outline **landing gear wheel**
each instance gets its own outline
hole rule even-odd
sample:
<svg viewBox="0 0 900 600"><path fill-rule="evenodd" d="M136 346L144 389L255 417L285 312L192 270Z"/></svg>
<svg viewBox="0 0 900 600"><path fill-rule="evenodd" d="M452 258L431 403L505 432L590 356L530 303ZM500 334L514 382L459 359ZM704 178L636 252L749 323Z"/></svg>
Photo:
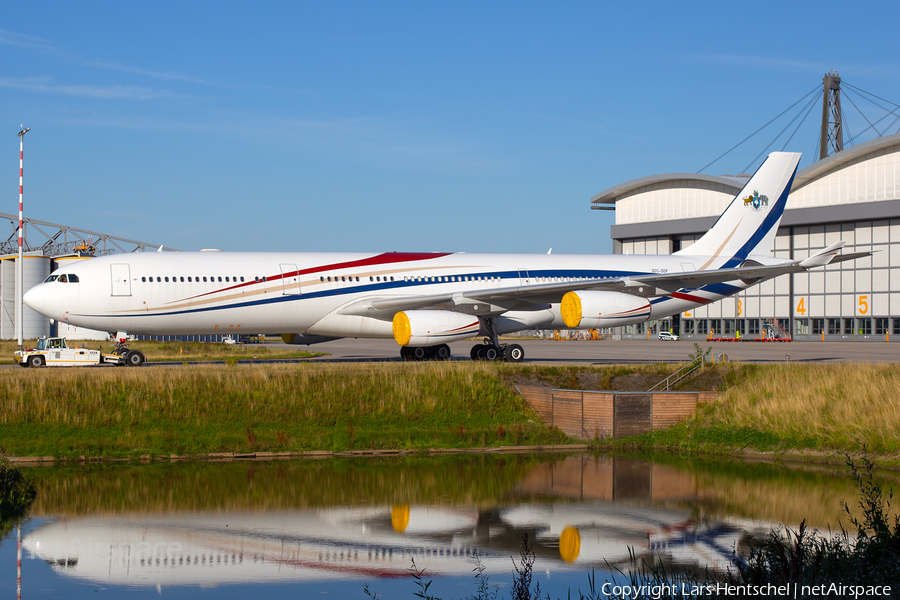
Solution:
<svg viewBox="0 0 900 600"><path fill-rule="evenodd" d="M420 361L428 359L428 348L422 347L413 347L410 351L413 360Z"/></svg>
<svg viewBox="0 0 900 600"><path fill-rule="evenodd" d="M35 368L39 368L45 365L45 358L40 355L33 355L28 360L28 366Z"/></svg>
<svg viewBox="0 0 900 600"><path fill-rule="evenodd" d="M483 352L485 346L481 344L477 344L471 348L470 353L470 357L473 361L482 360L484 359Z"/></svg>
<svg viewBox="0 0 900 600"><path fill-rule="evenodd" d="M512 362L516 363L521 362L524 358L524 350L519 344L513 344L506 347L504 354L505 360L508 362Z"/></svg>
<svg viewBox="0 0 900 600"><path fill-rule="evenodd" d="M139 351L135 350L131 350L126 354L125 359L125 364L130 367L140 367L145 362L145 358L143 354Z"/></svg>
<svg viewBox="0 0 900 600"><path fill-rule="evenodd" d="M437 345L433 350L434 354L433 355L435 359L443 361L449 360L451 355L451 351L449 346L445 344Z"/></svg>
<svg viewBox="0 0 900 600"><path fill-rule="evenodd" d="M400 356L402 360L407 361L413 360L413 359L410 352L410 348L404 346L400 348Z"/></svg>
<svg viewBox="0 0 900 600"><path fill-rule="evenodd" d="M492 345L484 347L483 356L484 359L490 361L496 361L501 355L500 349L495 346Z"/></svg>

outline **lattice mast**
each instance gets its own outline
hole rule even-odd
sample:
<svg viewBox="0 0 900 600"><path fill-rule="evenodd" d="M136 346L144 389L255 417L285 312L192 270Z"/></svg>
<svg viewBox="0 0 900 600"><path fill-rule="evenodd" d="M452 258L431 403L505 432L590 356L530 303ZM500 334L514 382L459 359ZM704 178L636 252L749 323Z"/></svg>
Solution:
<svg viewBox="0 0 900 600"><path fill-rule="evenodd" d="M823 77L823 103L820 142L820 151L819 160L826 158L829 154L833 154L843 150L842 117L840 94L840 88L841 78L836 71L832 70Z"/></svg>

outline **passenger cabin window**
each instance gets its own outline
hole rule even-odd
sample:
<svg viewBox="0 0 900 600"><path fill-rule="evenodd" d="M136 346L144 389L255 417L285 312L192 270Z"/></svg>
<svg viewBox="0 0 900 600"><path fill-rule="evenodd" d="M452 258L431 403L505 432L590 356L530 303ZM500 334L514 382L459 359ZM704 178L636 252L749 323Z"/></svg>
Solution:
<svg viewBox="0 0 900 600"><path fill-rule="evenodd" d="M141 278L142 282L146 282L146 277L143 277Z"/></svg>

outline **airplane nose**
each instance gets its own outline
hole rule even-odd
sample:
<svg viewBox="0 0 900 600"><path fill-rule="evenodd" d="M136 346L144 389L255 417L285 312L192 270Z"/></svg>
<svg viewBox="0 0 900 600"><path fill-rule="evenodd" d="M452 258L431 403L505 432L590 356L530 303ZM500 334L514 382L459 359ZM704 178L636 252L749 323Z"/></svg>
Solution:
<svg viewBox="0 0 900 600"><path fill-rule="evenodd" d="M24 293L23 302L32 309L46 316L51 316L47 314L48 307L46 301L47 292L45 284L39 284Z"/></svg>

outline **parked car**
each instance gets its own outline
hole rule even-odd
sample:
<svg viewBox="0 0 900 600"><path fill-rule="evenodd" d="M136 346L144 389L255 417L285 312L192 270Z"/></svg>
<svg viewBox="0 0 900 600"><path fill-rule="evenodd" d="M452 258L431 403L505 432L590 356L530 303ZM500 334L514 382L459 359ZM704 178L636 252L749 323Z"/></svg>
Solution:
<svg viewBox="0 0 900 600"><path fill-rule="evenodd" d="M675 341L679 341L679 335L666 331L660 331L658 334L658 340Z"/></svg>

